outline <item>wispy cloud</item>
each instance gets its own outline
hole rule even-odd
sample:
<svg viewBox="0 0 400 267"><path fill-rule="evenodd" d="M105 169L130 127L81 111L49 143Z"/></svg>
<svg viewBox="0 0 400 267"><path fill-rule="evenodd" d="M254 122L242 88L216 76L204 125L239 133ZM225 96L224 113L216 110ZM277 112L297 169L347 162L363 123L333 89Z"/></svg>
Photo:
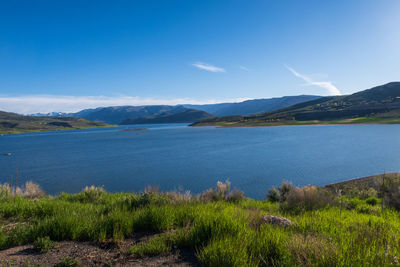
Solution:
<svg viewBox="0 0 400 267"><path fill-rule="evenodd" d="M239 68L245 71L249 71L251 70L246 67L241 65L240 64Z"/></svg>
<svg viewBox="0 0 400 267"><path fill-rule="evenodd" d="M197 62L191 65L193 66L200 69L212 72L226 72L225 69L218 67L214 66L210 64L199 62Z"/></svg>
<svg viewBox="0 0 400 267"><path fill-rule="evenodd" d="M312 85L320 87L328 90L331 96L332 95L341 95L341 93L337 87L332 84L332 82L328 81L315 81L313 80L309 77L299 73L292 68L286 65L284 66L297 77L303 79L307 84L308 85Z"/></svg>
<svg viewBox="0 0 400 267"><path fill-rule="evenodd" d="M7 96L3 95L0 95L0 110L4 111L20 113L21 114L57 112L76 112L83 109L110 106L117 106L130 105L134 106L149 105L166 105L189 104L211 104L225 102L238 102L248 100L247 98L227 99L222 100L210 99L204 101L187 98L162 99L160 98L146 98L126 96L111 97L101 96L66 96L44 95Z"/></svg>

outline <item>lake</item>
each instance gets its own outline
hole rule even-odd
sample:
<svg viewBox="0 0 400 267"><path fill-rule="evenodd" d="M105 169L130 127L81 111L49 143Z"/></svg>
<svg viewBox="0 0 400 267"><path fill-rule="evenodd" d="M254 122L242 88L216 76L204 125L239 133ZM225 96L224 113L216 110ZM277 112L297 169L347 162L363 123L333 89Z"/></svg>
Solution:
<svg viewBox="0 0 400 267"><path fill-rule="evenodd" d="M208 188L214 187L217 181L230 180L233 186L245 192L246 196L262 199L270 187L280 185L283 180L292 181L294 185L323 185L353 178L394 171L400 171L400 125L355 125L299 126L237 128L192 127L182 124L163 124L159 125L132 125L119 127L33 133L0 136L0 183L9 182L11 175L15 176L17 167L19 172L18 184L31 180L39 184L50 194L57 194L61 192L79 192L87 185L103 185L107 191L139 192L147 185L159 185L161 190L189 190L193 193L198 193ZM120 131L128 128L150 128L145 131ZM3 155L11 152L11 156Z"/></svg>

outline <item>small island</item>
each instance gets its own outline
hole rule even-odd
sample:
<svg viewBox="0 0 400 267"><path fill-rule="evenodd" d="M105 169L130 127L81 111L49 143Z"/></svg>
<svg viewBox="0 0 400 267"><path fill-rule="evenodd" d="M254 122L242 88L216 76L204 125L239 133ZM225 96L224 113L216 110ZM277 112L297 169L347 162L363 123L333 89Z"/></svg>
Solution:
<svg viewBox="0 0 400 267"><path fill-rule="evenodd" d="M119 130L124 132L137 131L146 131L150 129L147 128L134 128L130 129L125 129Z"/></svg>

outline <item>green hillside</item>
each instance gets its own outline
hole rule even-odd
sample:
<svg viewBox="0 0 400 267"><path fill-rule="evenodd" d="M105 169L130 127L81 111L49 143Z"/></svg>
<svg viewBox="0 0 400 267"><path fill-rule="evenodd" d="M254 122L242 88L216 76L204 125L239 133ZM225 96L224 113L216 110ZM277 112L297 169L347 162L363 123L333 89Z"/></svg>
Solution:
<svg viewBox="0 0 400 267"><path fill-rule="evenodd" d="M0 134L17 133L25 132L44 131L56 130L75 129L86 128L101 127L112 126L106 123L90 121L81 118L73 117L43 117L25 116L13 113L5 112L0 110Z"/></svg>
<svg viewBox="0 0 400 267"><path fill-rule="evenodd" d="M193 125L199 126L204 125L237 126L261 126L276 125L319 124L364 123L400 123L400 82L393 82L387 84L359 92L351 95L326 97L298 104L272 112L264 113L251 116L220 117L213 119L202 121Z"/></svg>

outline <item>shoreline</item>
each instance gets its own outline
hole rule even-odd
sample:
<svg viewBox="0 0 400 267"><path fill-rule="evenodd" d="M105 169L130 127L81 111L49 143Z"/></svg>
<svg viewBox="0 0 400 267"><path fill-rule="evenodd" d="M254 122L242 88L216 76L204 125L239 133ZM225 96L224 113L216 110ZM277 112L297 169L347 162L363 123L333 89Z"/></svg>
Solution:
<svg viewBox="0 0 400 267"><path fill-rule="evenodd" d="M0 131L0 136L7 135L19 134L30 133L48 132L61 131L67 131L84 129L103 128L113 127L117 127L119 125L105 125L107 126L103 126L85 127L74 128L62 129L47 129L29 130L10 131Z"/></svg>
<svg viewBox="0 0 400 267"><path fill-rule="evenodd" d="M267 127L288 126L326 126L333 125L331 126L350 125L383 125L396 124L400 124L400 120L397 122L358 122L347 122L339 123L341 122L327 123L323 122L309 123L273 123L264 125L252 124L247 125L245 124L235 124L229 125L211 124L189 125L191 127L206 127L227 128L241 128L262 127Z"/></svg>

